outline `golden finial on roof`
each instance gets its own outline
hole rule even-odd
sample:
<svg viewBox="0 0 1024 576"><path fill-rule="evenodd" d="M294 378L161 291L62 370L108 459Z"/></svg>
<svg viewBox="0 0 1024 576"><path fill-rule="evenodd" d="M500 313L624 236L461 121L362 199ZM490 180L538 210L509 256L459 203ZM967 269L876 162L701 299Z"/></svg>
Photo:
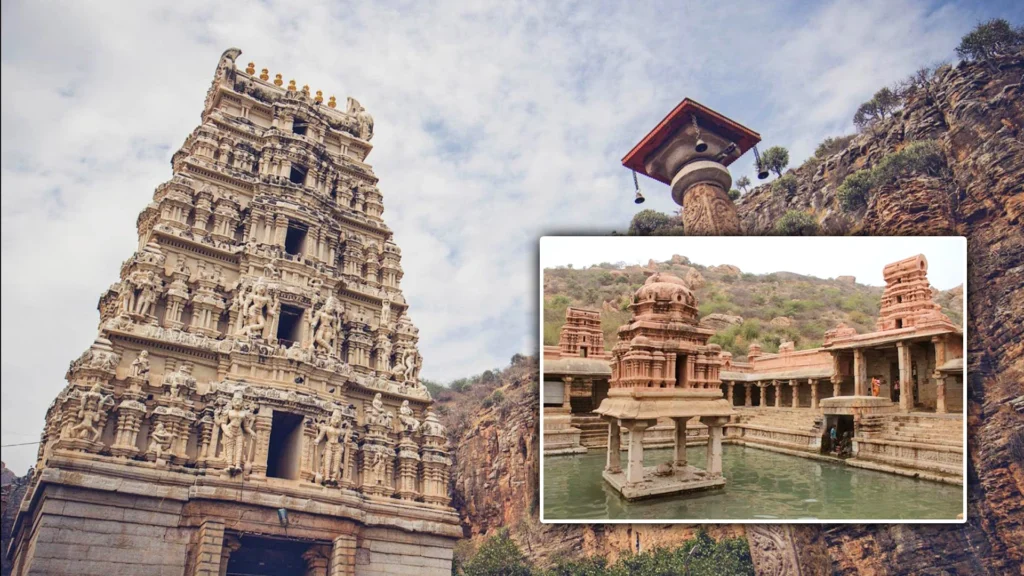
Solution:
<svg viewBox="0 0 1024 576"><path fill-rule="evenodd" d="M317 89L314 101L318 104L323 102L323 98L322 91Z"/></svg>
<svg viewBox="0 0 1024 576"><path fill-rule="evenodd" d="M310 89L308 85L304 85L302 89L302 92L308 95L310 93Z"/></svg>
<svg viewBox="0 0 1024 576"><path fill-rule="evenodd" d="M265 68L264 69L263 68L259 77L261 80L266 81L269 79L269 75L268 70L269 69Z"/></svg>
<svg viewBox="0 0 1024 576"><path fill-rule="evenodd" d="M296 81L292 78L289 82L288 87L288 91L295 91L296 89Z"/></svg>
<svg viewBox="0 0 1024 576"><path fill-rule="evenodd" d="M328 103L329 108L334 108L338 105L337 104L335 96L330 96Z"/></svg>
<svg viewBox="0 0 1024 576"><path fill-rule="evenodd" d="M255 73L255 66L253 62L249 62L245 70L247 74L252 75Z"/></svg>
<svg viewBox="0 0 1024 576"><path fill-rule="evenodd" d="M275 74L274 84L279 87L283 85L282 75L280 74Z"/></svg>

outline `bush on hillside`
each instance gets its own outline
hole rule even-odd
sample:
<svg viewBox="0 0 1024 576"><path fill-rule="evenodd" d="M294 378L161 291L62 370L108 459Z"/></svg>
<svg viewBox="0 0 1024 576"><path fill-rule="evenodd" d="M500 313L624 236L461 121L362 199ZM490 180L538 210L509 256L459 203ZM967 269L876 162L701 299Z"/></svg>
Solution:
<svg viewBox="0 0 1024 576"><path fill-rule="evenodd" d="M741 195L740 191L734 188L728 192L728 196L732 201L738 200L741 196Z"/></svg>
<svg viewBox="0 0 1024 576"><path fill-rule="evenodd" d="M646 209L637 213L631 221L627 234L635 236L678 235L683 235L682 221L668 214L662 213L652 209Z"/></svg>
<svg viewBox="0 0 1024 576"><path fill-rule="evenodd" d="M788 236L811 236L820 234L820 226L816 219L809 213L797 210L790 210L779 219L775 224L774 229L776 234Z"/></svg>
<svg viewBox="0 0 1024 576"><path fill-rule="evenodd" d="M761 156L763 166L769 170L776 173L777 176L782 177L782 171L789 165L789 154L786 148L779 146L774 146L767 149Z"/></svg>
<svg viewBox="0 0 1024 576"><path fill-rule="evenodd" d="M772 184L772 192L778 195L785 195L787 198L796 193L798 186L798 182L796 176L792 174L787 174L775 180Z"/></svg>
<svg viewBox="0 0 1024 576"><path fill-rule="evenodd" d="M1024 27L1013 28L1005 19L994 19L979 24L970 32L964 36L955 51L959 57L971 60L986 61L995 56L1012 53L1024 47Z"/></svg>
<svg viewBox="0 0 1024 576"><path fill-rule="evenodd" d="M871 169L859 170L848 176L838 188L837 197L842 209L846 211L853 211L867 204L869 193L872 189L891 184L907 174L923 174L933 176L941 175L946 169L945 157L939 144L931 140L913 142L900 150L885 156Z"/></svg>
<svg viewBox="0 0 1024 576"><path fill-rule="evenodd" d="M855 137L855 135L844 135L846 136L829 137L822 141L817 147L814 154L814 158L824 159L846 149Z"/></svg>
<svg viewBox="0 0 1024 576"><path fill-rule="evenodd" d="M507 529L502 529L495 535L486 540L472 558L462 566L460 572L466 576L531 576L532 570L528 559L516 543L509 535ZM458 567L453 566L453 573L457 573Z"/></svg>

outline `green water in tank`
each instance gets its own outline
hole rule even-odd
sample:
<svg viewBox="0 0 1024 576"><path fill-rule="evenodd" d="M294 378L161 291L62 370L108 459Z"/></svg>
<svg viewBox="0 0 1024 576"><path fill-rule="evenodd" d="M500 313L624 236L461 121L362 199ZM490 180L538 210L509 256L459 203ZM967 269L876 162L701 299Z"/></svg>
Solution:
<svg viewBox="0 0 1024 576"><path fill-rule="evenodd" d="M963 487L852 467L836 462L814 460L743 446L723 445L723 473L728 481L724 489L629 502L621 498L601 477L607 456L603 448L591 449L586 455L545 457L543 485L545 521L573 519L730 520L814 519L829 520L955 520L963 506ZM645 465L652 466L672 459L671 449L645 450ZM686 451L689 464L705 468L705 446L693 446ZM621 463L626 464L626 455L623 451Z"/></svg>

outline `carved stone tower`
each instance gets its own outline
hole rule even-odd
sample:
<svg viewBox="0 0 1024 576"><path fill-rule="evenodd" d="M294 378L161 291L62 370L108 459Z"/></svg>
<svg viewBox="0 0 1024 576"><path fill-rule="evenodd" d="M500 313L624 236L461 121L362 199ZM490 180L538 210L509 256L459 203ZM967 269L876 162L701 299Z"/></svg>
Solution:
<svg viewBox="0 0 1024 576"><path fill-rule="evenodd" d="M609 422L609 441L604 479L628 500L718 488L725 486L721 462L721 443L724 424L734 412L721 389L720 370L723 362L720 345L707 343L715 331L699 326L696 298L682 279L668 274L655 273L635 292L631 306L632 319L618 329L618 342L612 352L610 391L596 411ZM660 420L675 424L673 460L656 468L644 467L643 442L645 431ZM708 427L707 470L700 470L686 463L686 424L692 418L697 418ZM628 462L624 472L620 462L620 430L623 426L629 431Z"/></svg>
<svg viewBox="0 0 1024 576"><path fill-rule="evenodd" d="M174 574L301 573L319 576L416 569L418 574L449 574L454 539L461 536L458 516L448 504L449 455L445 429L431 411L431 397L419 380L418 334L401 291L401 254L382 218L382 195L367 160L374 120L354 98L338 109L335 99L249 67L236 69L237 48L222 55L204 104L201 121L172 159L173 177L159 186L138 219L139 248L121 267L120 280L99 298L100 330L94 344L68 368L68 384L48 410L34 476L13 532L14 573L150 573L155 565Z"/></svg>

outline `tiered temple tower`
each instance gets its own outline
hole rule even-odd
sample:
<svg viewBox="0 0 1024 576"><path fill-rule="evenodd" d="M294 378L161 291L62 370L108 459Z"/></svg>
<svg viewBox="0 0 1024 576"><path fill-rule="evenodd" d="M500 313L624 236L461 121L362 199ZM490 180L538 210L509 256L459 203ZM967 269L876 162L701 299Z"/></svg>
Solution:
<svg viewBox="0 0 1024 576"><path fill-rule="evenodd" d="M934 302L931 287L927 277L928 263L922 254L885 265L883 274L886 284L881 300L880 314L876 324L877 330L881 331L908 328L938 323L953 324L941 311L941 306Z"/></svg>
<svg viewBox="0 0 1024 576"><path fill-rule="evenodd" d="M67 371L68 384L48 410L34 477L13 534L14 573L139 573L212 574L253 573L251 567L321 576L416 569L418 574L449 574L453 540L461 535L458 516L448 504L449 456L445 430L431 410L431 396L419 380L418 334L401 291L401 253L382 219L383 198L367 160L374 119L351 97L344 109L308 89L234 64L240 51L232 48L222 55L204 104L200 123L172 158L173 178L159 186L138 219L139 249L121 266L120 279L99 298L100 331L93 345Z"/></svg>
<svg viewBox="0 0 1024 576"><path fill-rule="evenodd" d="M566 311L566 320L560 332L559 346L562 356L595 357L601 358L605 356L603 331L602 333L600 311L573 307L568 307Z"/></svg>
<svg viewBox="0 0 1024 576"><path fill-rule="evenodd" d="M629 323L618 329L618 342L613 351L609 394L596 411L609 421L608 463L604 473L606 481L628 499L633 499L721 487L726 483L721 474L721 444L723 427L734 412L724 397L721 387L721 347L707 342L715 331L699 327L697 299L682 280L669 274L655 273L637 291L630 306L632 317ZM673 461L655 467L643 467L643 439L646 430L657 423L658 419L671 420L675 425ZM686 463L686 422L695 416L708 427L707 470L700 470ZM629 429L628 468L623 473L620 461L620 427Z"/></svg>

